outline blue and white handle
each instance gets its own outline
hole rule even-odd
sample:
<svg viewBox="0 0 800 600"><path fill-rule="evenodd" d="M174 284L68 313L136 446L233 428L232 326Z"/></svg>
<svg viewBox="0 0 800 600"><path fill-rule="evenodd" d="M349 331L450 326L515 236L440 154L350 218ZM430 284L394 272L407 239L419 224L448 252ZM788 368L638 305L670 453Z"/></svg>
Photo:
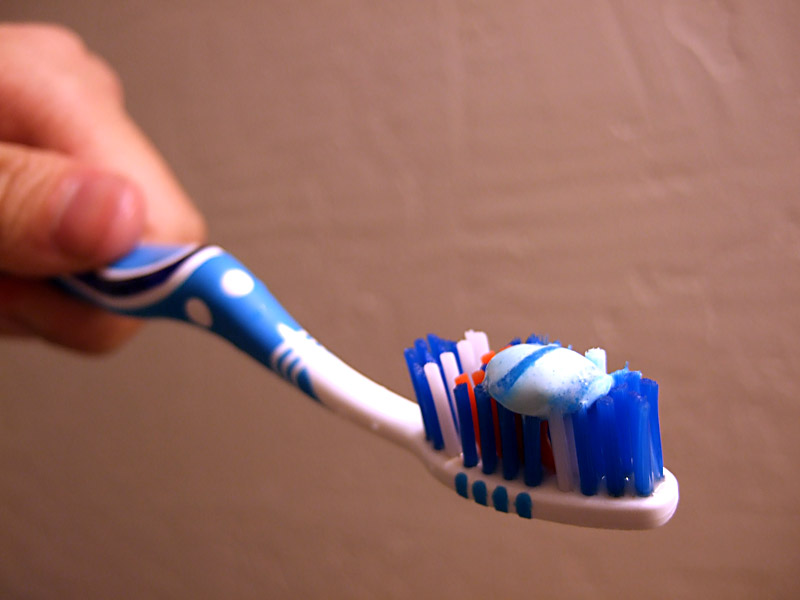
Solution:
<svg viewBox="0 0 800 600"><path fill-rule="evenodd" d="M101 270L60 279L59 283L74 294L114 312L140 317L165 317L186 321L220 335L312 397L354 421L406 446L409 438L417 438L422 427L417 406L358 373L328 351L307 334L255 276L234 257L217 246L182 246L142 245L117 262Z"/></svg>
<svg viewBox="0 0 800 600"><path fill-rule="evenodd" d="M316 399L307 372L288 346L283 353L279 350L286 340L294 336L307 337L296 322L257 278L234 257L217 246L174 246L142 245L117 262L99 271L79 275L60 280L68 289L90 301L112 311L139 317L164 317L183 320L207 329L223 337Z"/></svg>

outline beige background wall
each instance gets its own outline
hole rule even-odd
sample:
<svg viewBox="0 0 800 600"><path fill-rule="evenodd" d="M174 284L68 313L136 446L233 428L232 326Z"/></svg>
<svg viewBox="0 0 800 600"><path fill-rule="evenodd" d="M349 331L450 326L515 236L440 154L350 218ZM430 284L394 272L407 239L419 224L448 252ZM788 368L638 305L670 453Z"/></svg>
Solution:
<svg viewBox="0 0 800 600"><path fill-rule="evenodd" d="M432 330L453 337L467 327L485 327L497 342L537 330L582 348L603 345L615 369L627 361L661 383L666 463L679 477L683 500L672 523L646 533L602 532L520 520L465 502L430 478L414 458L334 417L216 339L179 324L155 323L123 351L102 360L76 356L36 343L0 343L0 596L11 598L795 598L799 587L800 321L800 5L792 0L765 2L329 2L1 0L0 18L53 20L75 28L122 74L130 110L158 145L209 219L212 239L241 256L312 333L364 372L400 392L409 393L401 352L414 337Z"/></svg>

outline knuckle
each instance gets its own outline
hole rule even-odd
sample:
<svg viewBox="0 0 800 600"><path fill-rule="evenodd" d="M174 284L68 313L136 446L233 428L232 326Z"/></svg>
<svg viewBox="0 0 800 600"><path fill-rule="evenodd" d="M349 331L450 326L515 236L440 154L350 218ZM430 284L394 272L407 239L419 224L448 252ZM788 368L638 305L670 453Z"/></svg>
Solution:
<svg viewBox="0 0 800 600"><path fill-rule="evenodd" d="M9 150L0 145L0 253L8 254L25 235L29 237L36 233L29 231L28 215L35 209L34 204L42 201L50 191L49 170L42 165L37 166L37 162L32 153Z"/></svg>
<svg viewBox="0 0 800 600"><path fill-rule="evenodd" d="M23 203L22 199L30 193L28 189L30 185L25 175L29 172L28 161L23 153L6 153L0 152L0 243L9 239L9 231L15 229L19 220L18 216Z"/></svg>

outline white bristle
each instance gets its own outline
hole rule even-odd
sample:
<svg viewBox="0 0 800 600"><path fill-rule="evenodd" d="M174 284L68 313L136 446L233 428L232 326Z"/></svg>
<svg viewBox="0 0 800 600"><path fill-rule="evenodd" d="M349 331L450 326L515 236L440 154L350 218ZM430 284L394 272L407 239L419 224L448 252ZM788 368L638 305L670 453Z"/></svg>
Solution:
<svg viewBox="0 0 800 600"><path fill-rule="evenodd" d="M457 350L460 363L461 363L462 371L467 374L471 374L480 368L479 359L476 358L475 350L472 345L468 340L464 339L457 343Z"/></svg>
<svg viewBox="0 0 800 600"><path fill-rule="evenodd" d="M569 455L572 481L575 488L579 487L580 481L576 447L572 416L567 414L564 418L567 446Z"/></svg>
<svg viewBox="0 0 800 600"><path fill-rule="evenodd" d="M553 453L556 471L557 487L562 491L571 491L573 486L572 467L564 419L564 415L556 410L550 413L548 420L551 445Z"/></svg>
<svg viewBox="0 0 800 600"><path fill-rule="evenodd" d="M482 331L469 330L464 333L466 338L472 345L475 352L477 360L480 366L481 358L490 351L490 347L487 334Z"/></svg>
<svg viewBox="0 0 800 600"><path fill-rule="evenodd" d="M423 369L433 398L437 416L442 434L444 445L444 452L449 456L457 456L461 451L459 438L455 428L448 398L438 365L432 361L424 365Z"/></svg>
<svg viewBox="0 0 800 600"><path fill-rule="evenodd" d="M606 351L601 348L591 348L585 352L585 356L593 363L605 373L607 373L607 360Z"/></svg>
<svg viewBox="0 0 800 600"><path fill-rule="evenodd" d="M455 387L455 380L459 374L457 362L454 352L445 352L439 355L439 359L444 373L445 385L453 412L453 413L457 422L458 418L458 414L455 408L455 400L453 392L453 388Z"/></svg>

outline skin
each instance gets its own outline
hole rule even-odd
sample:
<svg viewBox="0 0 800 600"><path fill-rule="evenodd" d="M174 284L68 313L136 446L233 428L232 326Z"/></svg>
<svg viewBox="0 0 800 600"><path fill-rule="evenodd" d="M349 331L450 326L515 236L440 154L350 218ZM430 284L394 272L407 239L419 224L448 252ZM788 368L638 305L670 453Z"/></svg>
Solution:
<svg viewBox="0 0 800 600"><path fill-rule="evenodd" d="M181 243L203 241L206 224L162 159L125 111L121 84L116 74L102 59L91 53L75 33L54 25L0 24L0 336L36 336L60 345L93 354L116 348L131 336L139 326L137 321L107 313L63 294L45 280L54 276L98 268L126 253L141 240Z"/></svg>

